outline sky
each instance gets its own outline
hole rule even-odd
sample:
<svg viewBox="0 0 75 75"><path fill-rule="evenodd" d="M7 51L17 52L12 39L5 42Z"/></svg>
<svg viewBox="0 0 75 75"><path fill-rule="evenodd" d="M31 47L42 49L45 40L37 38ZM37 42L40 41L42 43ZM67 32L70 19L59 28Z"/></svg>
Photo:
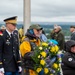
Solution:
<svg viewBox="0 0 75 75"><path fill-rule="evenodd" d="M31 0L31 21L34 22L75 22L75 0ZM0 5L0 21L2 21L6 18L13 16L18 16L18 21L23 21L23 0L1 0Z"/></svg>

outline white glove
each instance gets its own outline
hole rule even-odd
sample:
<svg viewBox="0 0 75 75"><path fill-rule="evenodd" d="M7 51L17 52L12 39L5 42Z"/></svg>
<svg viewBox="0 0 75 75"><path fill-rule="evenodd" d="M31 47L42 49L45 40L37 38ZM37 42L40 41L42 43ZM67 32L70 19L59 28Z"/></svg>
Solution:
<svg viewBox="0 0 75 75"><path fill-rule="evenodd" d="M21 66L17 67L19 68L19 72L22 72L22 67Z"/></svg>
<svg viewBox="0 0 75 75"><path fill-rule="evenodd" d="M0 72L3 73L4 73L4 68L0 68Z"/></svg>

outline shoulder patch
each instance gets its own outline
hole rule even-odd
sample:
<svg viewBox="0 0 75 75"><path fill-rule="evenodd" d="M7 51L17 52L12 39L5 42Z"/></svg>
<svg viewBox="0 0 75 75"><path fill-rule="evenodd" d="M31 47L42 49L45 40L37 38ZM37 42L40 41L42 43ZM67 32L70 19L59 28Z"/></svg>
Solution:
<svg viewBox="0 0 75 75"><path fill-rule="evenodd" d="M68 61L72 61L73 59L72 58L68 58Z"/></svg>

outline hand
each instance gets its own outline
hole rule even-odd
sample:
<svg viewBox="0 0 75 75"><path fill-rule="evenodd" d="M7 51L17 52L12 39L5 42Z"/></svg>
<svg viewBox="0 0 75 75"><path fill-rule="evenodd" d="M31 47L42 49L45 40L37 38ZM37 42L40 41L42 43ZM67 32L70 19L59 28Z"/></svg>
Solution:
<svg viewBox="0 0 75 75"><path fill-rule="evenodd" d="M0 68L0 73L4 73L4 68Z"/></svg>
<svg viewBox="0 0 75 75"><path fill-rule="evenodd" d="M21 66L17 67L19 68L19 72L22 72L22 67Z"/></svg>

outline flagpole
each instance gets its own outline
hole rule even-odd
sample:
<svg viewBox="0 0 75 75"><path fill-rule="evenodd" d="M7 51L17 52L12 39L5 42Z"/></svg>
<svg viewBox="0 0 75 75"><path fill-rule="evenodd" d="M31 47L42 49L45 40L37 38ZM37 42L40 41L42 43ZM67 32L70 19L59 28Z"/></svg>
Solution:
<svg viewBox="0 0 75 75"><path fill-rule="evenodd" d="M24 30L24 35L31 24L31 4L30 0L24 0L23 9L23 18Z"/></svg>

